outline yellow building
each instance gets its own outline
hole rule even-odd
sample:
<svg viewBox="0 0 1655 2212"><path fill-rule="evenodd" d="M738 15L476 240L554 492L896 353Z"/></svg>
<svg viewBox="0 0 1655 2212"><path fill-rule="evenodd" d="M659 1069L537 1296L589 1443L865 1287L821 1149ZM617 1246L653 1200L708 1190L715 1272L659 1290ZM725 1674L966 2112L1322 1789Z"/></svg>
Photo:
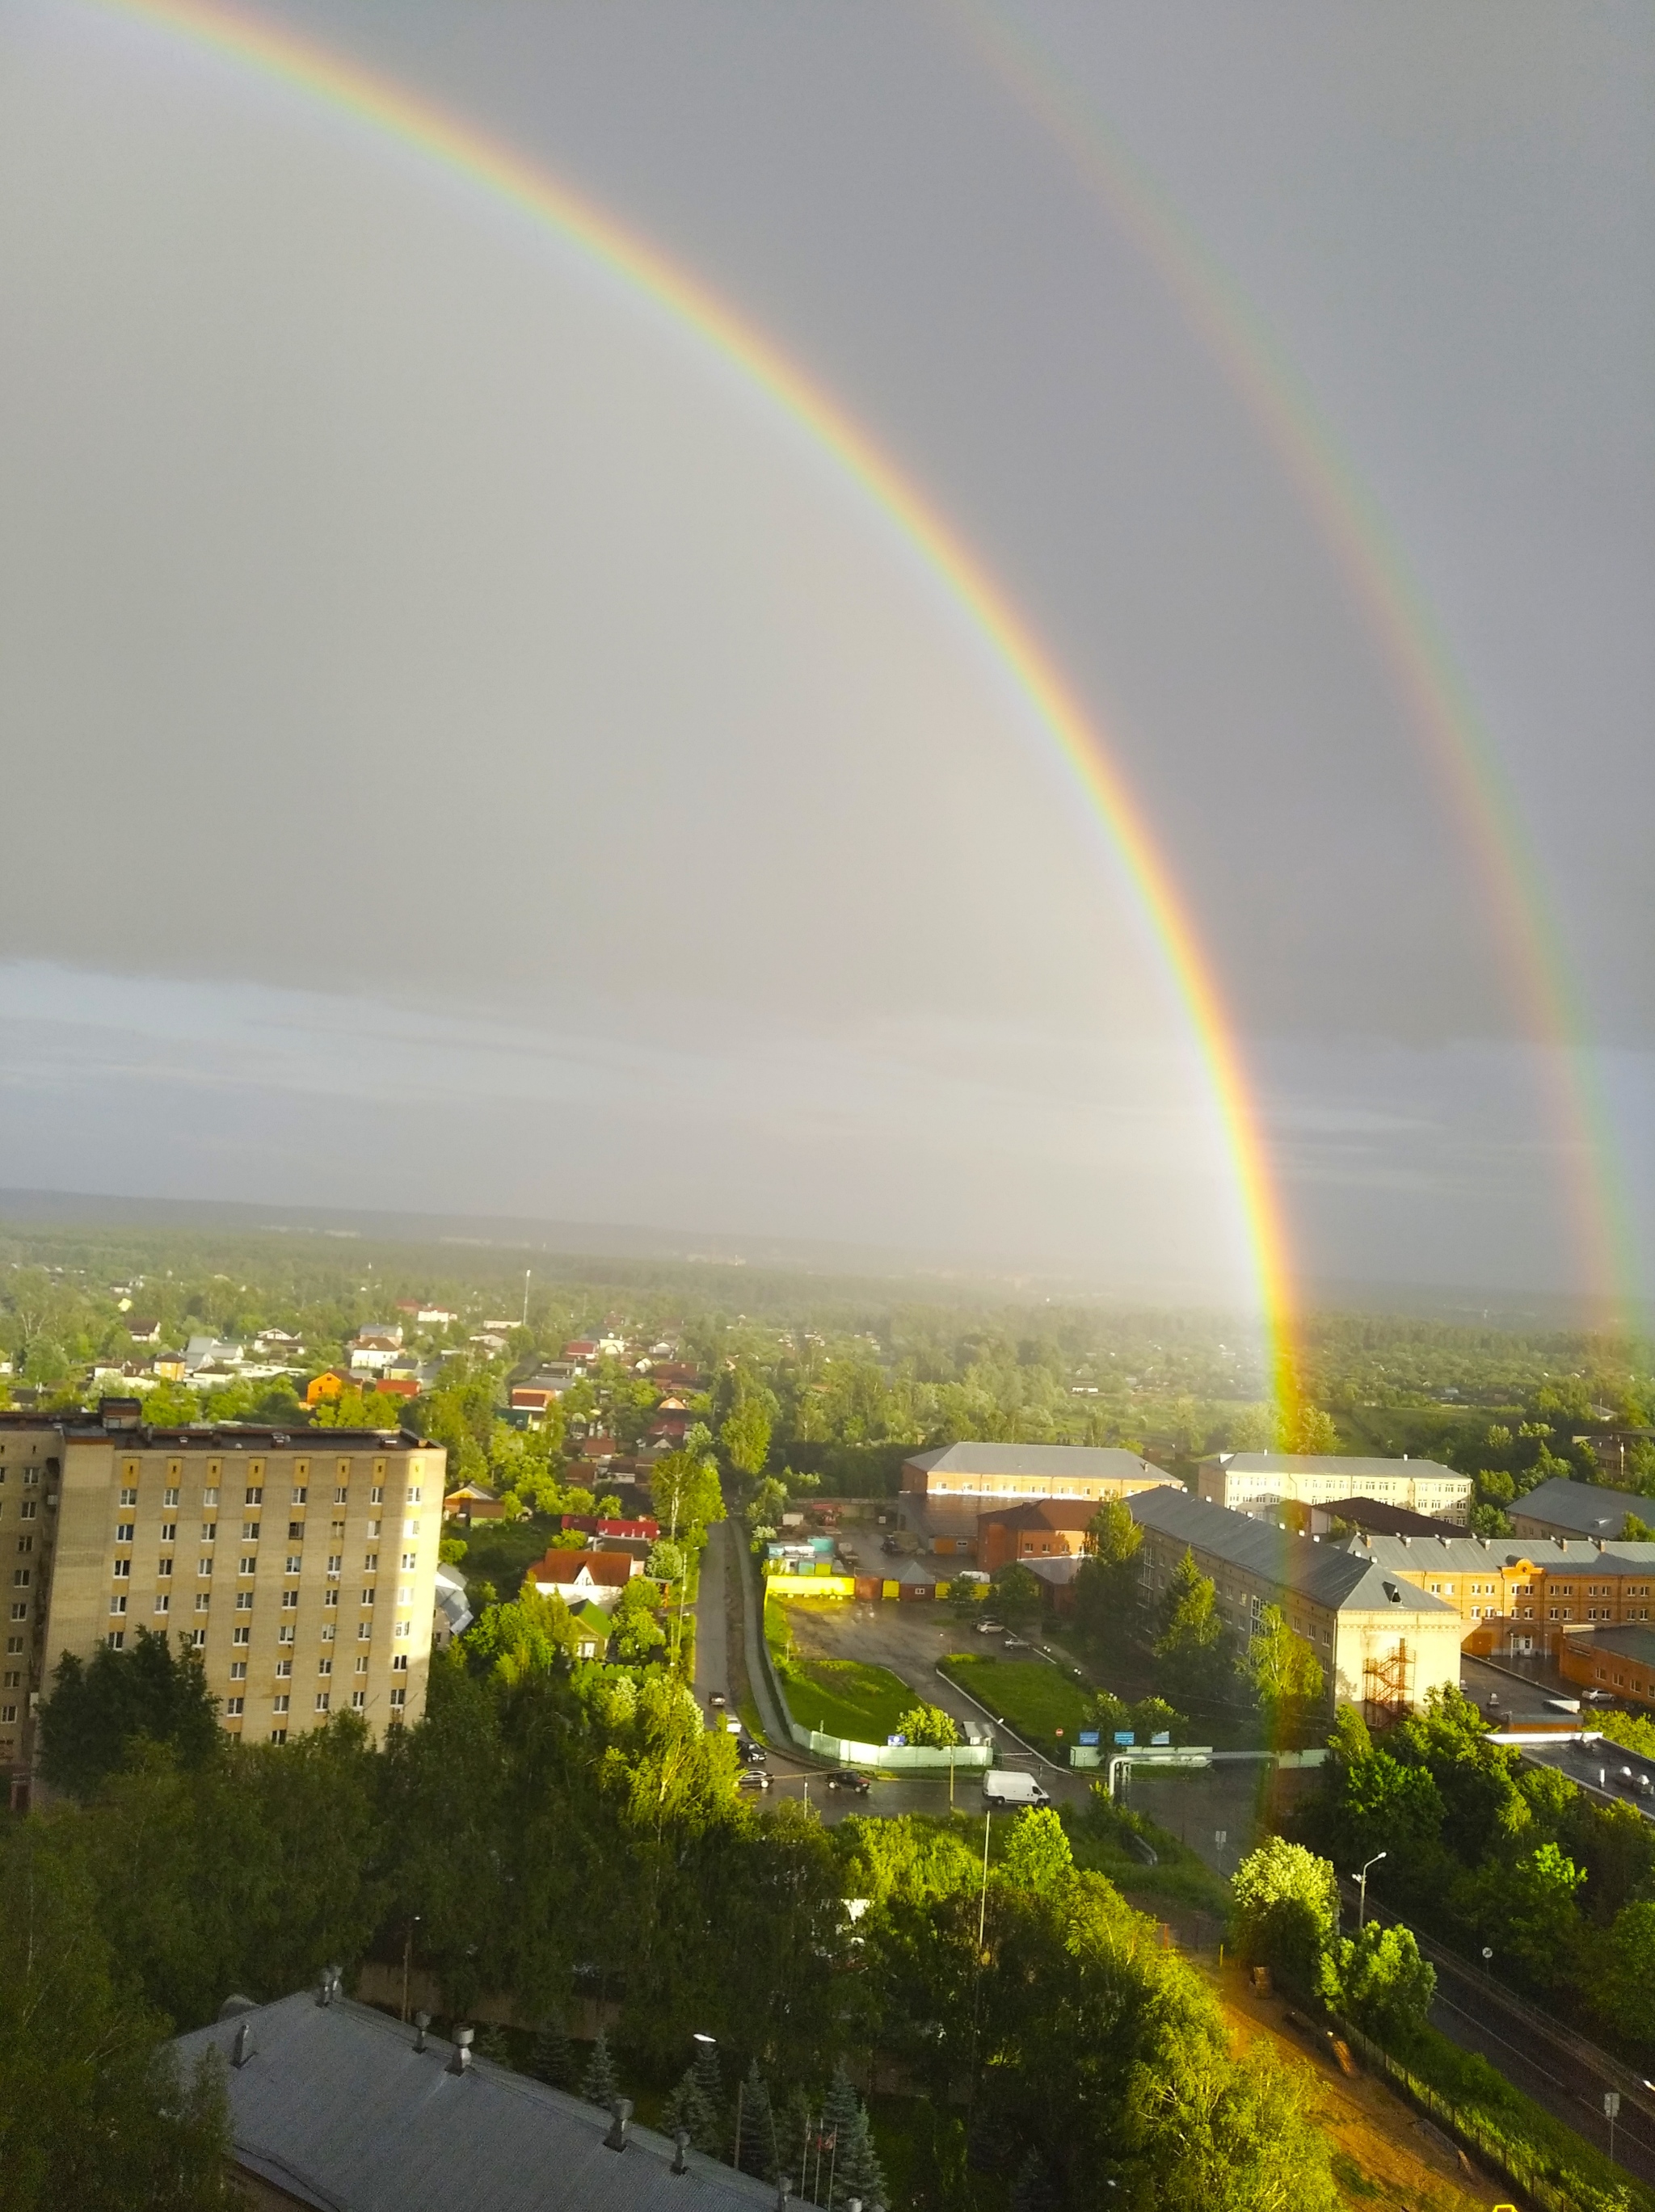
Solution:
<svg viewBox="0 0 1655 2212"><path fill-rule="evenodd" d="M1655 1616L1655 1543L1588 1539L1372 1536L1351 1538L1348 1549L1452 1607L1460 1616L1464 1648L1469 1653L1516 1656L1559 1650L1567 1638L1594 1628L1649 1623Z"/></svg>
<svg viewBox="0 0 1655 2212"><path fill-rule="evenodd" d="M7 1610L3 1667L0 1673L0 1773L5 1779L9 1801L15 1809L26 1802L33 1753L33 1716L40 1683L44 1600L50 1583L61 1449L58 1429L33 1414L0 1412L0 1558Z"/></svg>
<svg viewBox="0 0 1655 2212"><path fill-rule="evenodd" d="M361 1714L374 1737L423 1713L429 1667L447 1453L405 1432L276 1430L237 1426L149 1430L136 1401L105 1401L102 1418L50 1431L48 1449L32 1431L5 1430L6 1458L21 1460L19 1503L29 1499L27 1452L40 1467L40 1580L30 1588L30 1688L41 1692L64 1651L88 1658L100 1644L127 1649L141 1627L165 1632L200 1655L225 1729L261 1741L283 1741L344 1711ZM10 1504L9 1473L0 1502Z"/></svg>

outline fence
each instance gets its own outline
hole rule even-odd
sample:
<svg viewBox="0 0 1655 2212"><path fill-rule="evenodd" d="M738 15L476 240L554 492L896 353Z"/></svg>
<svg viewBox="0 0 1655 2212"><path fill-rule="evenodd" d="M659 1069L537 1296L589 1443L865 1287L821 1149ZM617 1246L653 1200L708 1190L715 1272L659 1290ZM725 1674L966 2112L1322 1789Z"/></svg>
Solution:
<svg viewBox="0 0 1655 2212"><path fill-rule="evenodd" d="M1372 2071L1384 2075L1399 2086L1423 2113L1448 2130L1463 2145L1512 2183L1543 2212L1605 2212L1616 2203L1628 2207L1648 2204L1647 2195L1629 2180L1615 2196L1583 2179L1579 2187L1554 2179L1525 2155L1523 2144L1489 2132L1476 2112L1455 2104L1403 2063L1355 2027L1341 2021L1338 2031Z"/></svg>
<svg viewBox="0 0 1655 2212"><path fill-rule="evenodd" d="M995 1757L991 1746L969 1745L944 1747L917 1746L875 1746L838 1738L806 1729L788 1717L789 1732L799 1747L818 1758L858 1766L873 1766L889 1771L946 1771L950 1767L985 1770L991 1766Z"/></svg>

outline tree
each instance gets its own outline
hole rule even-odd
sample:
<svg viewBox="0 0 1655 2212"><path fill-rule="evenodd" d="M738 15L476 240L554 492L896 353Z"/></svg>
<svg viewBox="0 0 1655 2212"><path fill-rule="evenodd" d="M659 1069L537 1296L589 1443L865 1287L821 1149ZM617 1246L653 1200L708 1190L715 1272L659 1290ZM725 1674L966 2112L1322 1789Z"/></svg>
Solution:
<svg viewBox="0 0 1655 2212"><path fill-rule="evenodd" d="M217 1702L208 1691L200 1657L187 1648L173 1656L166 1633L139 1628L131 1650L117 1651L100 1646L88 1662L65 1651L56 1671L54 1691L40 1707L41 1772L51 1786L85 1800L124 1763L131 1746L142 1736L173 1747L182 1764L194 1767L217 1755L222 1744L217 1725Z"/></svg>
<svg viewBox="0 0 1655 2212"><path fill-rule="evenodd" d="M683 1547L666 1539L659 1539L652 1545L646 1563L646 1573L651 1579L675 1585L685 1573L685 1559Z"/></svg>
<svg viewBox="0 0 1655 2212"><path fill-rule="evenodd" d="M666 1644L666 1632L660 1619L654 1585L646 1577L639 1577L631 1578L622 1590L611 1618L619 1657L629 1664L644 1663Z"/></svg>
<svg viewBox="0 0 1655 2212"><path fill-rule="evenodd" d="M1074 1583L1076 1619L1083 1632L1114 1646L1123 1643L1129 1635L1137 1613L1138 1581L1143 1532L1123 1499L1111 1499L1104 1504L1087 1527L1085 1557Z"/></svg>
<svg viewBox="0 0 1655 2212"><path fill-rule="evenodd" d="M606 2110L619 2092L618 2079L609 2049L605 2033L600 2026L582 2081L581 2095L585 2100Z"/></svg>
<svg viewBox="0 0 1655 2212"><path fill-rule="evenodd" d="M1322 1956L1336 1931L1339 1908L1336 1877L1332 1864L1302 1846L1273 1836L1241 1862L1232 1885L1236 1939L1250 1960L1268 1965L1294 1989L1308 1995L1317 1988Z"/></svg>
<svg viewBox="0 0 1655 2212"><path fill-rule="evenodd" d="M909 1745L945 1748L958 1745L961 1740L958 1727L951 1715L936 1705L922 1702L908 1709L897 1719L895 1733L901 1735Z"/></svg>
<svg viewBox="0 0 1655 2212"><path fill-rule="evenodd" d="M573 2055L561 2015L553 2013L542 2021L537 2030L529 2065L530 2073L550 2086L568 2090L572 2087L574 2072Z"/></svg>
<svg viewBox="0 0 1655 2212"><path fill-rule="evenodd" d="M717 2157L723 2148L718 2110L709 2099L694 2063L685 2071L670 2095L664 2111L663 2129L670 2136L681 2130L687 2132L695 2148Z"/></svg>
<svg viewBox="0 0 1655 2212"><path fill-rule="evenodd" d="M1336 1942L1323 1955L1320 1991L1329 2003L1388 2048L1403 2052L1426 2027L1437 1983L1434 1969L1421 1958L1412 1930L1400 1925L1384 1926L1370 1920L1353 1936Z"/></svg>
<svg viewBox="0 0 1655 2212"><path fill-rule="evenodd" d="M735 1470L754 1480L763 1474L769 1455L772 1430L771 1419L762 1401L755 1396L742 1397L721 1425L719 1435L727 1456Z"/></svg>
<svg viewBox="0 0 1655 2212"><path fill-rule="evenodd" d="M666 1524L670 1540L676 1541L681 1531L692 1544L706 1526L724 1517L724 1508L715 1462L704 1453L693 1450L686 1447L664 1455L656 1463L651 1476L651 1493L656 1519Z"/></svg>
<svg viewBox="0 0 1655 2212"><path fill-rule="evenodd" d="M996 1599L1002 1608L1013 1614L1025 1613L1038 1603L1041 1591L1040 1582L1028 1569L1013 1560L1002 1566L993 1575L993 1587Z"/></svg>
<svg viewBox="0 0 1655 2212"><path fill-rule="evenodd" d="M1210 1701L1216 1697L1224 1677L1227 1634L1217 1608L1215 1584L1198 1569L1192 1551L1187 1547L1163 1595L1160 1614L1160 1632L1153 1648L1166 1688L1175 1699L1190 1702Z"/></svg>
<svg viewBox="0 0 1655 2212"><path fill-rule="evenodd" d="M738 2169L767 2179L775 2179L776 2123L769 2090L755 2057L751 2061L742 2087L739 2118L739 2138L733 2145L734 2162Z"/></svg>
<svg viewBox="0 0 1655 2212"><path fill-rule="evenodd" d="M1615 2033L1645 2045L1655 2041L1655 1903L1642 1899L1624 1905L1596 1946L1596 1971L1588 1977L1585 1984L1592 2010Z"/></svg>
<svg viewBox="0 0 1655 2212"><path fill-rule="evenodd" d="M1325 1686L1322 1665L1309 1641L1293 1632L1278 1606L1266 1605L1263 1609L1238 1668L1274 1727L1292 1728L1300 1721L1308 1708L1322 1700Z"/></svg>
<svg viewBox="0 0 1655 2212"><path fill-rule="evenodd" d="M579 1638L575 1622L564 1599L556 1591L543 1595L531 1574L524 1578L517 1600L488 1604L461 1640L467 1656L490 1667L502 1683L518 1683L534 1674L545 1674L571 1659Z"/></svg>
<svg viewBox="0 0 1655 2212"><path fill-rule="evenodd" d="M1043 1893L1059 1886L1073 1870L1073 1853L1060 1815L1053 1807L1025 1808L1013 1823L999 1864L1000 1877L1019 1887Z"/></svg>

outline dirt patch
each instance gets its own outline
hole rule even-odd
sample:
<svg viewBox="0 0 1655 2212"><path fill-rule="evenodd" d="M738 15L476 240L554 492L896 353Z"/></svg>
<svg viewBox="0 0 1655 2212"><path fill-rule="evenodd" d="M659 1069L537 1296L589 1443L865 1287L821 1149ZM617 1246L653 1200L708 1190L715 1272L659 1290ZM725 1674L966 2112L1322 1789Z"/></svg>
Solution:
<svg viewBox="0 0 1655 2212"><path fill-rule="evenodd" d="M1287 2024L1285 2002L1258 1997L1240 1969L1227 1966L1221 1973L1208 1968L1238 2044L1264 2039L1285 2062L1298 2062L1315 2081L1317 2094L1316 2115L1329 2143L1342 2196L1352 2207L1372 2207L1374 2212L1467 2212L1512 2200L1511 2185L1463 2172L1456 2147L1382 2082L1366 2074L1345 2077L1315 2036L1296 2031Z"/></svg>

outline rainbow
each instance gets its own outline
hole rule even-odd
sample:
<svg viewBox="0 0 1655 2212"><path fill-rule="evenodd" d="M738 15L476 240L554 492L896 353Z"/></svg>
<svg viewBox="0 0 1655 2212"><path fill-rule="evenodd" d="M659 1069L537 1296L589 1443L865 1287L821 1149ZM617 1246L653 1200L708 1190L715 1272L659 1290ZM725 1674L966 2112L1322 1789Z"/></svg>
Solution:
<svg viewBox="0 0 1655 2212"><path fill-rule="evenodd" d="M103 0L104 6L252 69L409 148L496 201L505 202L682 325L836 462L947 590L1063 757L1099 822L1147 921L1194 1033L1231 1162L1257 1296L1273 1392L1284 1410L1297 1402L1287 1243L1250 1085L1211 971L1168 870L1117 769L1049 657L1004 591L937 511L855 421L776 346L683 268L545 171L414 94L289 31L194 0Z"/></svg>
<svg viewBox="0 0 1655 2212"><path fill-rule="evenodd" d="M1593 1073L1579 1016L1585 1001L1544 886L1545 875L1510 780L1392 531L1255 307L1101 116L1074 93L1056 61L979 0L945 0L938 17L958 30L989 71L1054 142L1165 287L1258 427L1330 552L1384 659L1439 792L1458 824L1490 915L1513 1006L1529 1036L1537 1043L1569 1200L1567 1210L1584 1282L1608 1313L1625 1325L1640 1309L1645 1291L1615 1164L1618 1152L1607 1106Z"/></svg>

